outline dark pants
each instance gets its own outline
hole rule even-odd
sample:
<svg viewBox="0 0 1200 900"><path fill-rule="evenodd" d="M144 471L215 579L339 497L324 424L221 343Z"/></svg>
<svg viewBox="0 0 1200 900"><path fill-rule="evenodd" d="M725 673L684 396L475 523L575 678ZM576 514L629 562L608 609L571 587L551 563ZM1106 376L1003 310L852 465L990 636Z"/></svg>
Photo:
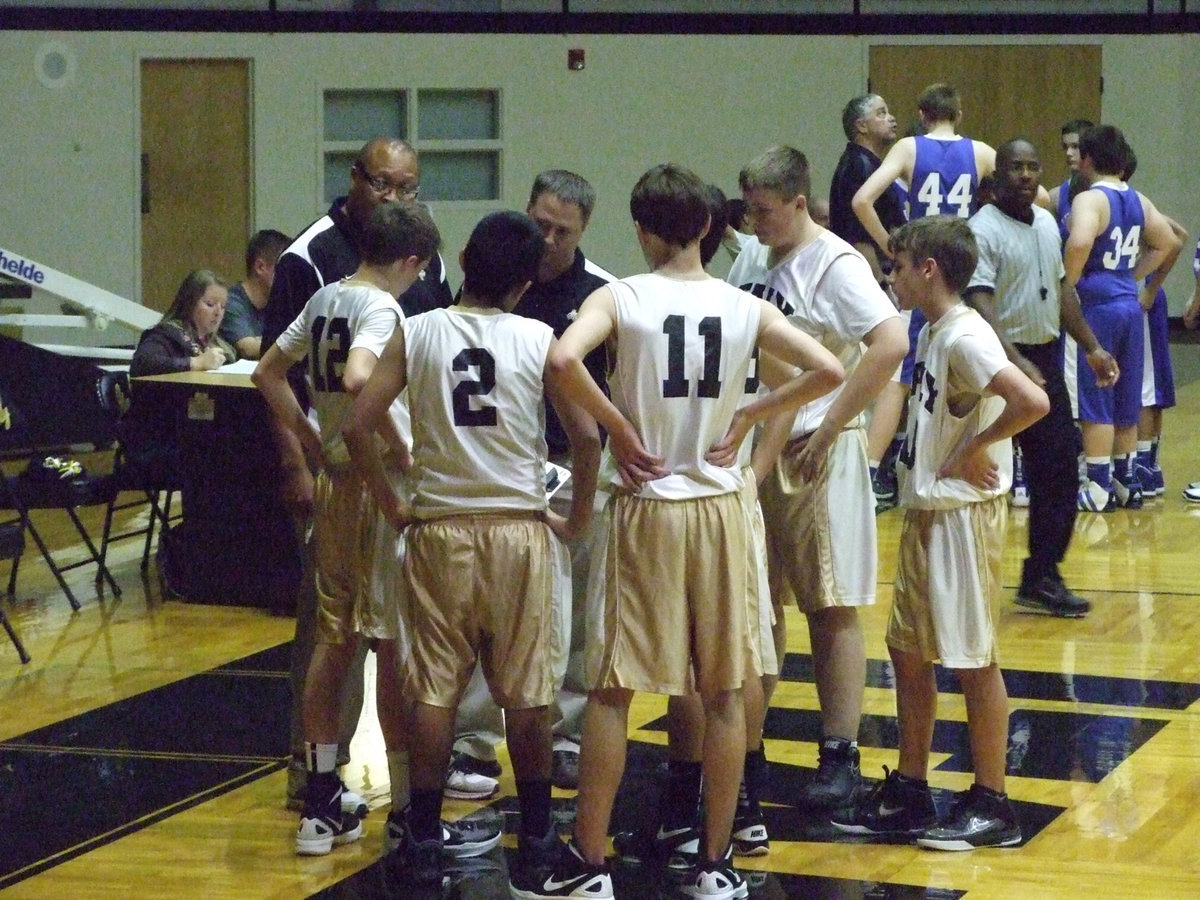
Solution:
<svg viewBox="0 0 1200 900"><path fill-rule="evenodd" d="M1058 565L1064 557L1070 541L1077 512L1077 496L1079 484L1078 457L1081 450L1081 438L1072 416L1070 400L1063 373L1063 342L1061 338L1055 341L1034 345L1018 344L1016 348L1042 372L1050 405L1047 415L1017 436L1024 460L1024 470L1030 496L1028 520L1028 558L1024 561L1022 585L1032 587L1043 576L1058 577Z"/></svg>

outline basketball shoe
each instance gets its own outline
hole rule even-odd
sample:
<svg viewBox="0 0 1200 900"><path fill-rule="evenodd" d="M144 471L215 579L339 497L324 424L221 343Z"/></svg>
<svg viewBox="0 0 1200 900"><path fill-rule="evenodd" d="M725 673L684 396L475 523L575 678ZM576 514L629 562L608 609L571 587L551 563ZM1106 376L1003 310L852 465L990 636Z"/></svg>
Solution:
<svg viewBox="0 0 1200 900"><path fill-rule="evenodd" d="M978 848L1014 846L1020 843L1022 835L1015 813L1006 795L989 790L976 783L959 795L946 819L922 833L917 839L918 846L930 849L953 851L966 851Z"/></svg>
<svg viewBox="0 0 1200 900"><path fill-rule="evenodd" d="M354 842L362 836L362 826L360 818L352 812L343 810L342 799L344 788L340 779L335 773L310 774L306 791L306 798L295 840L296 854L311 856L329 854L334 846Z"/></svg>
<svg viewBox="0 0 1200 900"><path fill-rule="evenodd" d="M877 836L887 838L911 838L921 834L937 823L936 808L927 782L909 778L896 771L889 771L885 765L885 778L860 799L848 814L835 814L831 820L834 827L845 833Z"/></svg>
<svg viewBox="0 0 1200 900"><path fill-rule="evenodd" d="M1077 497L1077 506L1080 511L1107 513L1114 511L1117 505L1117 499L1115 493L1108 490L1094 480L1088 479L1080 485Z"/></svg>

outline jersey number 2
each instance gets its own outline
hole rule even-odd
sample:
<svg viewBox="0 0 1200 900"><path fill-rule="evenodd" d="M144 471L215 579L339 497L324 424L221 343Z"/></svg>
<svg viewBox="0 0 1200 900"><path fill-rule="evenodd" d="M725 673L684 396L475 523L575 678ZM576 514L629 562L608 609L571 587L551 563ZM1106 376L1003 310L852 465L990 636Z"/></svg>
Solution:
<svg viewBox="0 0 1200 900"><path fill-rule="evenodd" d="M489 350L479 347L463 349L452 359L453 372L466 372L473 368L477 369L477 378L473 380L461 380L452 392L453 419L456 426L493 426L497 424L497 411L494 406L484 405L472 409L472 399L489 394L495 387L495 360Z"/></svg>

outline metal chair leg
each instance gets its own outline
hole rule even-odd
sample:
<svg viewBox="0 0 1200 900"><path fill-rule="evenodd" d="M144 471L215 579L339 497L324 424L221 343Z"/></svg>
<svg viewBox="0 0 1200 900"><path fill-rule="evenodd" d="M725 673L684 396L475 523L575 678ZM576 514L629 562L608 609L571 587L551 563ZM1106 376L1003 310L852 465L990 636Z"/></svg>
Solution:
<svg viewBox="0 0 1200 900"><path fill-rule="evenodd" d="M31 658L25 649L19 637L12 626L4 610L0 606L0 622L16 649L21 663L26 664L30 663Z"/></svg>

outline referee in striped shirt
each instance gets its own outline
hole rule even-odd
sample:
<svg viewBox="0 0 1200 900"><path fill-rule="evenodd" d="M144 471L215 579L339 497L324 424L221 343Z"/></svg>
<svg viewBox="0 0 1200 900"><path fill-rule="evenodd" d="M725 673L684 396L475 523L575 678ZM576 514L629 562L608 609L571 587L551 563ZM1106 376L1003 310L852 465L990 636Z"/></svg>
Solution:
<svg viewBox="0 0 1200 900"><path fill-rule="evenodd" d="M1035 204L1042 169L1034 146L1017 138L997 149L994 199L968 220L979 247L979 262L964 297L996 329L1010 360L1046 390L1050 400L1050 413L1018 435L1029 491L1028 550L1016 599L1018 605L1062 617L1083 618L1090 610L1090 602L1074 594L1064 583L1059 568L1070 541L1077 510L1079 434L1074 422L1063 370L1063 330L1088 351L1087 360L1101 384L1112 384L1118 375L1116 361L1101 346L1081 313L1078 296L1065 280L1058 227L1053 215Z"/></svg>

